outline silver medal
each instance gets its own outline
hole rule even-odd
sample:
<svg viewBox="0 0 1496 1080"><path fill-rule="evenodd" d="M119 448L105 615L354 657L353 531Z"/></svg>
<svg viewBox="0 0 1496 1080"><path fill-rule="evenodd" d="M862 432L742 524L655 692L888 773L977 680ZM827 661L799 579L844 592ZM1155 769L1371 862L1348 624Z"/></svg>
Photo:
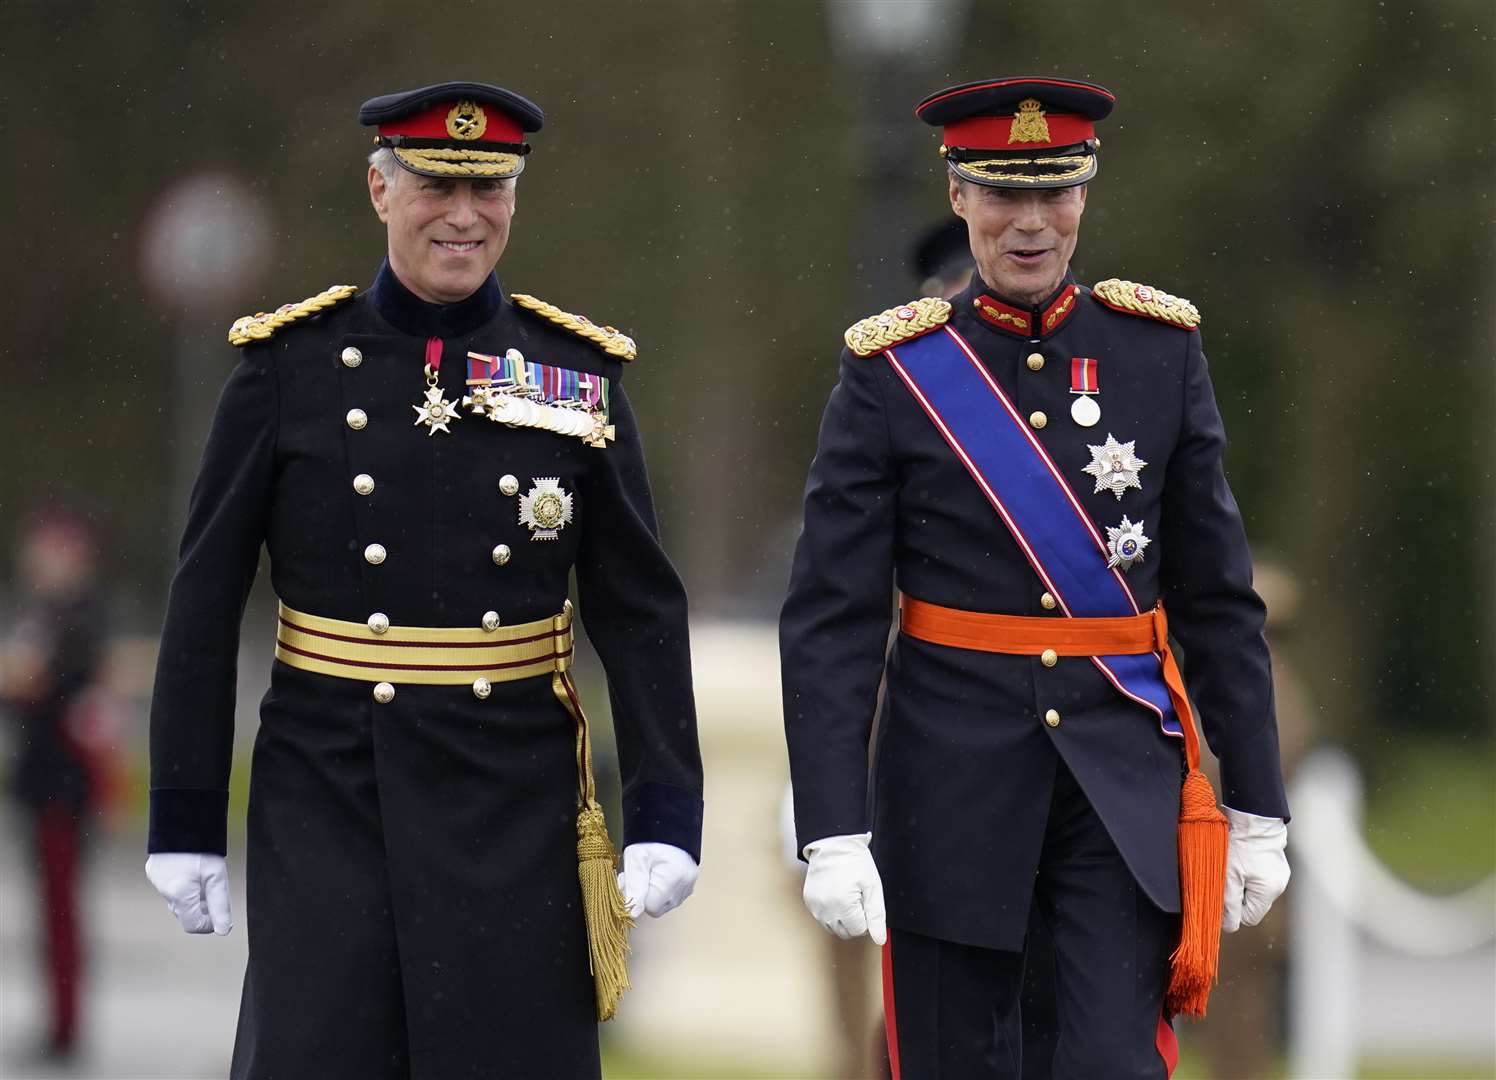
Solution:
<svg viewBox="0 0 1496 1080"><path fill-rule="evenodd" d="M1148 464L1134 454L1135 440L1120 444L1110 432L1104 444L1099 446L1087 444L1093 460L1081 470L1095 478L1094 494L1109 490L1120 500L1124 491L1130 488L1141 490L1139 473Z"/></svg>
<svg viewBox="0 0 1496 1080"><path fill-rule="evenodd" d="M1125 514L1119 527L1107 527L1109 559L1107 564L1108 568L1120 567L1126 571L1144 558L1144 551L1151 541L1143 532L1142 522L1132 523Z"/></svg>
<svg viewBox="0 0 1496 1080"><path fill-rule="evenodd" d="M1077 425L1084 427L1091 427L1098 423L1101 416L1101 411L1099 405L1093 396L1088 394L1077 395L1072 405L1071 412L1072 418Z"/></svg>

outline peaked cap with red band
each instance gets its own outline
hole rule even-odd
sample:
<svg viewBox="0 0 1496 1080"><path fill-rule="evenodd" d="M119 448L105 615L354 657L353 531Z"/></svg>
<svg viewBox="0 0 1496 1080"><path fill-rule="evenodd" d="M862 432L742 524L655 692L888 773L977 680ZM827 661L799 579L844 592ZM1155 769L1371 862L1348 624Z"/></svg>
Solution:
<svg viewBox="0 0 1496 1080"><path fill-rule="evenodd" d="M447 178L498 178L516 176L522 171L530 146L523 140L526 133L541 130L545 116L539 107L523 96L495 85L472 82L449 82L372 98L359 108L360 123L378 128L377 143L392 150L401 167L418 174Z"/></svg>
<svg viewBox="0 0 1496 1080"><path fill-rule="evenodd" d="M1089 181L1097 172L1099 141L1093 123L1108 116L1116 99L1102 87L1071 80L1026 77L989 79L948 88L926 97L915 109L916 117L945 130L941 152L953 172L967 180L989 186L1015 188L1050 188L1074 186Z"/></svg>

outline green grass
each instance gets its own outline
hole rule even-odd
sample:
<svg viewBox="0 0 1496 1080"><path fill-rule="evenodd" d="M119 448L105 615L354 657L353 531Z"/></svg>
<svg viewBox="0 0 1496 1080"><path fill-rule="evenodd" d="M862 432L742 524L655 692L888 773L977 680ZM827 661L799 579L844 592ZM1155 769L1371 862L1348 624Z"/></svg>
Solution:
<svg viewBox="0 0 1496 1080"><path fill-rule="evenodd" d="M1366 782L1366 834L1370 846L1394 873L1415 887L1434 892L1452 892L1478 881L1496 869L1496 763L1489 742L1470 745L1443 742L1401 745L1367 773Z"/></svg>

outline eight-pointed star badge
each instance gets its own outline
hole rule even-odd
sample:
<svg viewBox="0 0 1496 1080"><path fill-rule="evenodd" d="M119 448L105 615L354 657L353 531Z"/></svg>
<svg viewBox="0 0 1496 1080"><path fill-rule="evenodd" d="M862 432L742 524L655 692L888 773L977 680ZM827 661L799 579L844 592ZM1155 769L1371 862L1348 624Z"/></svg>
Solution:
<svg viewBox="0 0 1496 1080"><path fill-rule="evenodd" d="M1092 455L1092 462L1083 468L1083 472L1095 478L1094 494L1109 490L1120 500L1124 491L1130 488L1142 489L1138 473L1148 464L1134 455L1135 440L1119 444L1110 432L1104 444L1100 446L1086 444Z"/></svg>
<svg viewBox="0 0 1496 1080"><path fill-rule="evenodd" d="M571 522L573 517L573 496L560 487L559 477L538 477L528 493L519 498L519 522L532 530L532 541L556 540L560 529Z"/></svg>
<svg viewBox="0 0 1496 1080"><path fill-rule="evenodd" d="M1109 559L1107 564L1108 568L1120 567L1124 570L1130 569L1133 564L1142 561L1144 550L1152 541L1144 534L1142 522L1132 523L1125 514L1119 527L1107 527Z"/></svg>

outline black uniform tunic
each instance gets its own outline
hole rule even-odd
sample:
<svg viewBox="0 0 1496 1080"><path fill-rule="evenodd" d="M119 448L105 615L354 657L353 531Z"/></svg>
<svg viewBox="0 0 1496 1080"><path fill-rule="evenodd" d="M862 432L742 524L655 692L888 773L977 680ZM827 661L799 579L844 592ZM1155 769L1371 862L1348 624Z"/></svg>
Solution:
<svg viewBox="0 0 1496 1080"><path fill-rule="evenodd" d="M477 628L489 610L510 625L558 614L575 567L581 618L608 674L624 789L623 842L665 841L699 857L702 782L690 674L685 591L660 545L636 422L612 356L506 298L495 278L465 302L437 307L414 297L385 265L370 292L245 348L218 405L194 492L162 637L152 713L151 851L223 852L239 624L263 542L277 596L297 611L360 623L379 611L395 626ZM233 1072L238 1077L589 1076L599 1071L595 1015L576 865L574 727L546 676L495 685L485 701L466 686L399 685L391 702L375 702L370 683L310 673L275 662L255 745L248 826L248 965ZM441 338L440 384L447 399L462 398L469 349L494 356L516 347L528 360L608 377L617 441L602 450L545 430L514 429L466 413L434 436L413 423L429 338ZM499 477L513 474L522 494L547 477L573 495L574 516L554 540L534 542ZM364 558L371 543L388 553L377 566ZM368 495L353 489L359 473L375 481ZM505 566L492 556L499 543L513 551ZM340 359L348 346L362 354L355 367Z"/></svg>
<svg viewBox="0 0 1496 1080"><path fill-rule="evenodd" d="M805 516L781 623L784 701L799 843L871 829L891 926L951 942L1012 951L1022 947L1059 756L1069 766L1145 894L1164 912L1179 911L1176 841L1183 750L1149 711L1123 697L1086 657L1062 658L1050 669L1037 657L989 654L931 644L900 634L889 649L891 585L923 601L980 612L1063 618L1043 604L1044 587L997 514L882 353L864 358L843 350L840 377L827 406L806 490ZM1086 289L1051 329L1041 318L1071 281L1030 315L1038 336L995 325L974 313L975 298L995 295L979 278L953 301L950 325L965 337L1024 418L1043 411L1048 422L1035 433L1104 537L1126 515L1153 540L1126 577L1142 611L1163 598L1207 740L1221 762L1224 804L1249 813L1285 817L1268 657L1242 524L1223 472L1224 434L1197 332L1107 308ZM1109 433L1136 444L1142 490L1097 492L1083 469ZM1088 429L1070 419L1073 357L1098 360L1101 420ZM867 747L884 663L888 675L869 801ZM1051 708L1061 716L1057 727L1042 720ZM1036 372L1026 361L1036 352L1045 361Z"/></svg>

